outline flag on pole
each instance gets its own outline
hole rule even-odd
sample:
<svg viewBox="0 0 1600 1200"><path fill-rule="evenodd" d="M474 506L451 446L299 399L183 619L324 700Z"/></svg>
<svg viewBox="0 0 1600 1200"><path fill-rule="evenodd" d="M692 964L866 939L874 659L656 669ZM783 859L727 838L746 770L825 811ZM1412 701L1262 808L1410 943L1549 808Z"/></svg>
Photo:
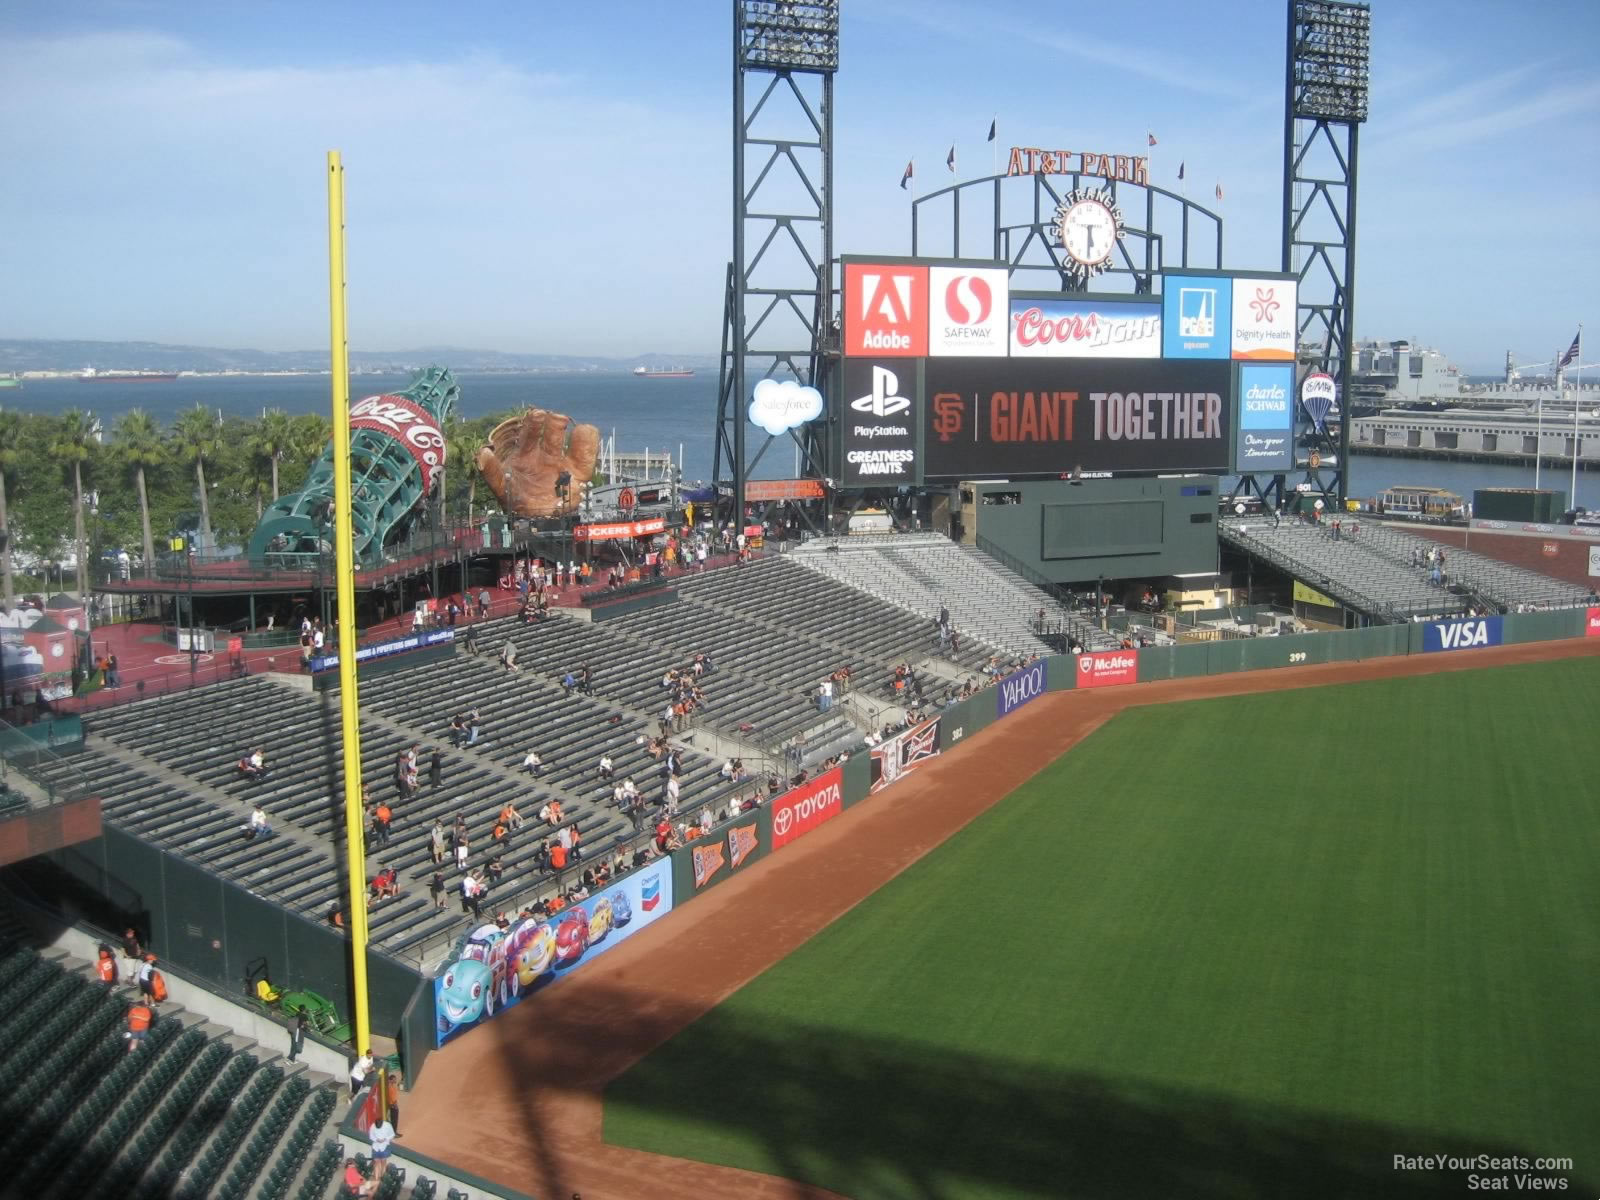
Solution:
<svg viewBox="0 0 1600 1200"><path fill-rule="evenodd" d="M997 131L997 118L991 120L991 124L987 137L987 142L995 142Z"/></svg>
<svg viewBox="0 0 1600 1200"><path fill-rule="evenodd" d="M1152 132L1147 134L1148 145L1152 147L1157 145L1158 141L1155 135Z"/></svg>
<svg viewBox="0 0 1600 1200"><path fill-rule="evenodd" d="M1224 193L1222 187L1219 182L1216 186L1215 191L1216 199L1221 200L1223 199Z"/></svg>
<svg viewBox="0 0 1600 1200"><path fill-rule="evenodd" d="M1177 173L1177 177L1181 182L1185 177L1185 162L1181 162Z"/></svg>
<svg viewBox="0 0 1600 1200"><path fill-rule="evenodd" d="M901 189L906 189L913 176L913 164L914 160L907 162L900 184Z"/></svg>
<svg viewBox="0 0 1600 1200"><path fill-rule="evenodd" d="M1558 369L1565 367L1578 359L1580 353L1581 329L1569 347L1560 358L1557 365Z"/></svg>
<svg viewBox="0 0 1600 1200"><path fill-rule="evenodd" d="M956 149L953 143L947 156L947 168L954 174L956 167Z"/></svg>

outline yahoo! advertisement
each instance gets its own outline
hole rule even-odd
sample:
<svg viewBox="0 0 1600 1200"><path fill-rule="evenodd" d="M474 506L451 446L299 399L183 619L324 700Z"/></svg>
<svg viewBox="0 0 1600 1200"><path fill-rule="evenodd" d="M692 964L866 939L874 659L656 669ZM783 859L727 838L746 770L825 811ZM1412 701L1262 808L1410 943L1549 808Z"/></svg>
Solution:
<svg viewBox="0 0 1600 1200"><path fill-rule="evenodd" d="M771 849L776 850L796 840L843 812L842 769L835 767L802 786L789 791L771 802Z"/></svg>
<svg viewBox="0 0 1600 1200"><path fill-rule="evenodd" d="M997 697L997 718L1005 716L1045 693L1046 689L1046 662L1041 660L1000 680L996 685Z"/></svg>
<svg viewBox="0 0 1600 1200"><path fill-rule="evenodd" d="M1240 368L1239 413L1235 443L1235 469L1241 473L1263 471L1288 471L1294 467L1294 368L1291 364L1275 365L1242 364Z"/></svg>
<svg viewBox="0 0 1600 1200"><path fill-rule="evenodd" d="M453 957L435 976L436 1047L443 1045L552 983L666 915L674 907L671 862L662 859L550 917L524 920L504 932L492 924L482 925L465 938Z"/></svg>

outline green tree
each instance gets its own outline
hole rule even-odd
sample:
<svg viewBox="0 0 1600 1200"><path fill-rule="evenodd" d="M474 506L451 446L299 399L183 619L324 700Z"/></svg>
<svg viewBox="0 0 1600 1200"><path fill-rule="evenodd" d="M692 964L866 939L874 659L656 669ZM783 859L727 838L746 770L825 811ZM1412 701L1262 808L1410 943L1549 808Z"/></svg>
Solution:
<svg viewBox="0 0 1600 1200"><path fill-rule="evenodd" d="M270 409L253 425L248 444L249 453L257 460L270 463L272 500L276 502L280 497L279 474L280 462L294 450L296 442L295 422L280 409Z"/></svg>
<svg viewBox="0 0 1600 1200"><path fill-rule="evenodd" d="M193 463L199 497L201 536L203 544L211 544L211 517L205 468L207 460L217 458L221 448L221 425L213 411L198 406L179 415L173 426L173 448L183 461Z"/></svg>
<svg viewBox="0 0 1600 1200"><path fill-rule="evenodd" d="M282 484L284 492L295 492L301 488L310 469L326 448L331 437L331 418L318 413L297 414L291 418L293 429L290 446L284 458L285 467Z"/></svg>
<svg viewBox="0 0 1600 1200"><path fill-rule="evenodd" d="M154 419L142 409L135 408L124 414L117 422L114 433L114 450L119 463L133 474L140 511L143 553L146 573L153 572L155 559L146 472L163 466L168 460L168 448Z"/></svg>
<svg viewBox="0 0 1600 1200"><path fill-rule="evenodd" d="M74 501L74 536L77 565L76 580L80 598L87 592L88 570L88 540L85 520L83 478L85 466L91 464L99 445L100 423L91 413L72 408L58 419L48 449L51 459L71 471Z"/></svg>
<svg viewBox="0 0 1600 1200"><path fill-rule="evenodd" d="M15 541L7 505L7 486L20 464L22 453L23 420L20 413L0 409L0 529L6 530L9 538ZM14 598L12 567L13 545L0 549L3 560L3 600L8 611L12 606Z"/></svg>

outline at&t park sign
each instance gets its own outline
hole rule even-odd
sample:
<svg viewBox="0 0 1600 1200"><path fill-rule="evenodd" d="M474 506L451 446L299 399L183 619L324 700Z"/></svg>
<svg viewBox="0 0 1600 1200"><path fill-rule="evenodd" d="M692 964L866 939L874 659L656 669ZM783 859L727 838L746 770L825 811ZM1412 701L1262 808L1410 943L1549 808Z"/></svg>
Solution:
<svg viewBox="0 0 1600 1200"><path fill-rule="evenodd" d="M1144 186L1148 186L1147 157L1027 147L1012 147L1006 175L1078 175L1092 176Z"/></svg>

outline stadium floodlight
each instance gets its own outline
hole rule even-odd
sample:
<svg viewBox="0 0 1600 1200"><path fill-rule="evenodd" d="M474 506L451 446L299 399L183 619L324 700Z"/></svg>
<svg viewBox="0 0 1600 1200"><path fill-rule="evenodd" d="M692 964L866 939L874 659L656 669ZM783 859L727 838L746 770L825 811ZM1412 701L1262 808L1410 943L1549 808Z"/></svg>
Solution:
<svg viewBox="0 0 1600 1200"><path fill-rule="evenodd" d="M1292 65L1294 87L1293 112L1295 116L1351 123L1365 122L1368 112L1370 41L1370 10L1365 3L1352 3L1341 0L1295 0L1291 17Z"/></svg>
<svg viewBox="0 0 1600 1200"><path fill-rule="evenodd" d="M831 75L837 71L839 60L839 0L735 0L736 52L739 67L776 71L794 71Z"/></svg>

